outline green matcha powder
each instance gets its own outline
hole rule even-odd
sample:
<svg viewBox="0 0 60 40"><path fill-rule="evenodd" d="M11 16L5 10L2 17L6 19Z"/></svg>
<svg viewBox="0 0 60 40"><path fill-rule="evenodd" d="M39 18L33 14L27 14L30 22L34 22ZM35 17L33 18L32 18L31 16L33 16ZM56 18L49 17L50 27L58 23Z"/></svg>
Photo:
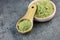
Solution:
<svg viewBox="0 0 60 40"><path fill-rule="evenodd" d="M42 2L38 2L36 3L37 7L37 9L35 15L36 17L43 18L50 16L52 14L54 9L52 4L48 1L43 1ZM29 29L32 25L31 21L25 19L18 24L18 28L19 30L24 32L25 31Z"/></svg>
<svg viewBox="0 0 60 40"><path fill-rule="evenodd" d="M37 9L37 10L35 14L35 17L42 18L48 17L49 16L53 13L54 9L53 6L49 0L48 1L46 0L47 1L37 2L36 1Z"/></svg>
<svg viewBox="0 0 60 40"><path fill-rule="evenodd" d="M32 24L30 20L25 20L25 19L18 24L18 28L19 30L24 32L24 31L28 30L31 26Z"/></svg>

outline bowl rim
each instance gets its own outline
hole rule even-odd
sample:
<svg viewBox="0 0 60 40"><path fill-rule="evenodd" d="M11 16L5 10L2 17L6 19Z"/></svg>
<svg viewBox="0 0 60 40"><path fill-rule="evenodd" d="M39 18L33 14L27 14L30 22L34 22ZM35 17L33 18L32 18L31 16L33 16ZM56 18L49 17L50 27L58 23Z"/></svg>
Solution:
<svg viewBox="0 0 60 40"><path fill-rule="evenodd" d="M48 17L40 18L35 16L35 18L41 19L45 19L50 18L50 17L55 15L56 11L56 6L52 1L48 1L51 2L54 8L54 12L49 16ZM40 2L38 0L34 0L36 1L32 1L29 5L28 7L29 9L30 5L36 2Z"/></svg>

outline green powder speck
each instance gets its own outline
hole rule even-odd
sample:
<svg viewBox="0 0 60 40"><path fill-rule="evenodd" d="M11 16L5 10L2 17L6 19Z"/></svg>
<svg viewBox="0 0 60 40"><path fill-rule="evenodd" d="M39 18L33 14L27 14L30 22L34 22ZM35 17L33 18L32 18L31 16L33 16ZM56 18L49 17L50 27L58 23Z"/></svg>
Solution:
<svg viewBox="0 0 60 40"><path fill-rule="evenodd" d="M25 19L18 24L18 28L20 31L24 31L28 30L31 26L32 24L30 20L25 20Z"/></svg>
<svg viewBox="0 0 60 40"><path fill-rule="evenodd" d="M36 2L37 8L37 10L35 14L36 17L43 18L50 16L53 12L54 10L54 8L51 2L49 1L43 1L41 2Z"/></svg>

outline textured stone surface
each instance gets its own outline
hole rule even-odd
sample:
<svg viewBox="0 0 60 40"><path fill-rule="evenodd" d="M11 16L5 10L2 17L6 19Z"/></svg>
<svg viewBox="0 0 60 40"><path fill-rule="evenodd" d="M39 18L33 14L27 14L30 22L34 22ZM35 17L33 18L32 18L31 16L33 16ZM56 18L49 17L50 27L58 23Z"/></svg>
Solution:
<svg viewBox="0 0 60 40"><path fill-rule="evenodd" d="M34 21L34 26L32 30L32 31L27 34L23 35L17 32L16 28L15 27L17 26L15 26L18 19L20 19L25 13L27 9L28 5L32 0L0 0L0 40L60 40L60 0L52 0L56 5L57 9L56 14L54 18L48 22L43 23L35 22Z"/></svg>

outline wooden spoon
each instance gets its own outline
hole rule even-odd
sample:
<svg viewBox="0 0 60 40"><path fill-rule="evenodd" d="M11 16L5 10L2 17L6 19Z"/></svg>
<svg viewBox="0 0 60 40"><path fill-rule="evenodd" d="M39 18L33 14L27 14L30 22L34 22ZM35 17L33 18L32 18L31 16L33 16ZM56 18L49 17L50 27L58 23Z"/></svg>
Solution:
<svg viewBox="0 0 60 40"><path fill-rule="evenodd" d="M33 21L34 15L36 11L36 5L34 4L32 4L28 9L25 16L18 20L17 25L16 23L16 27L18 31L19 32L23 34L28 32L31 31L31 30L33 26ZM23 32L18 29L18 25L23 19L27 19L31 21L32 22L32 26L27 30Z"/></svg>

